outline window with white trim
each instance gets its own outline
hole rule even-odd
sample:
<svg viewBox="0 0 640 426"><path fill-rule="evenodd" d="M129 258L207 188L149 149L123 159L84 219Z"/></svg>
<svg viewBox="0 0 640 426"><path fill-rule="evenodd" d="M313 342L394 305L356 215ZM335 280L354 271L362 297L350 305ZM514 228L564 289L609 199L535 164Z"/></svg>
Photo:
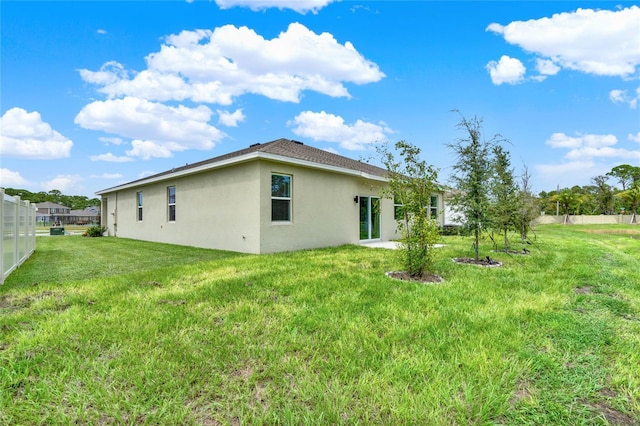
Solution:
<svg viewBox="0 0 640 426"><path fill-rule="evenodd" d="M396 221L404 220L404 204L396 197L394 197L394 217Z"/></svg>
<svg viewBox="0 0 640 426"><path fill-rule="evenodd" d="M137 219L140 223L143 219L143 192L137 192Z"/></svg>
<svg viewBox="0 0 640 426"><path fill-rule="evenodd" d="M272 222L291 222L291 188L292 176L283 174L272 173L271 178L271 208L272 206L271 218Z"/></svg>
<svg viewBox="0 0 640 426"><path fill-rule="evenodd" d="M434 195L431 196L430 214L430 218L433 219L437 219L438 217L438 196Z"/></svg>
<svg viewBox="0 0 640 426"><path fill-rule="evenodd" d="M176 191L175 186L171 186L167 188L168 210L168 221L173 223L176 219Z"/></svg>

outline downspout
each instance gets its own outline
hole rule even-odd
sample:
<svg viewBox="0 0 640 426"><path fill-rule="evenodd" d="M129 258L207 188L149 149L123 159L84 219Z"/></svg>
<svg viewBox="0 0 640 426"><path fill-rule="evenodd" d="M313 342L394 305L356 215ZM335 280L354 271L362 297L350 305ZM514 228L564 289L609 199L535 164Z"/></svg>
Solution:
<svg viewBox="0 0 640 426"><path fill-rule="evenodd" d="M117 237L117 222L118 202L118 193L116 190L115 195L115 207L113 213L114 218L113 221L114 233L114 237Z"/></svg>

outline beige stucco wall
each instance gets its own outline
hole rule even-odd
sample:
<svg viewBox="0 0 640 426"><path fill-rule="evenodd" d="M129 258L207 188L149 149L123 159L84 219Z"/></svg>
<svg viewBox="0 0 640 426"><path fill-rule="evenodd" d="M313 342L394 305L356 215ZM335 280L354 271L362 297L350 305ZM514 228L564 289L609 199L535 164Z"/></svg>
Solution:
<svg viewBox="0 0 640 426"><path fill-rule="evenodd" d="M259 213L258 204L260 188L258 178L258 162L250 162L203 173L191 175L107 194L107 208L106 223L109 235L151 241L252 253L258 253L260 248L259 231ZM167 191L168 186L176 186L176 222L168 222ZM137 203L136 194L139 190L143 192L143 222L137 221Z"/></svg>
<svg viewBox="0 0 640 426"><path fill-rule="evenodd" d="M166 180L103 194L103 223L108 229L108 235L143 240L251 253L267 253L360 243L359 204L353 201L355 196L379 197L381 186L387 183L376 180L283 162L262 159ZM271 223L271 176L272 172L292 175L292 221L288 223ZM381 198L381 240L386 241L400 238L394 216L393 200ZM168 222L167 189L170 185L176 187L176 222ZM137 202L136 193L143 191L143 221L137 221ZM439 210L442 214L442 196Z"/></svg>
<svg viewBox="0 0 640 426"><path fill-rule="evenodd" d="M263 161L260 166L261 179L263 183L260 194L260 206L261 252L265 253L359 243L359 204L353 201L355 196L379 196L381 182L282 163ZM288 223L271 223L271 189L270 185L272 172L292 175L292 221ZM388 199L381 199L381 241L398 238L396 231L397 225L393 217L393 201Z"/></svg>

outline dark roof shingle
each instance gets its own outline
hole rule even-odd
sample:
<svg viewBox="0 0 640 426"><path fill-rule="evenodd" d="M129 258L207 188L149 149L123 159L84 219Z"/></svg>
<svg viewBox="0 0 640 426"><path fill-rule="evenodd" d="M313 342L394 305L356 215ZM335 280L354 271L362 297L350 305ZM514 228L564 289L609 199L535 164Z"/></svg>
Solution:
<svg viewBox="0 0 640 426"><path fill-rule="evenodd" d="M172 169L147 177L129 182L124 185L129 185L144 181L185 171L199 167L211 164L211 165L256 152L262 152L288 158L351 170L381 177L387 177L387 171L382 168L323 150L305 145L301 142L282 138L270 142L253 144L246 148L216 157ZM98 193L108 191L104 190Z"/></svg>

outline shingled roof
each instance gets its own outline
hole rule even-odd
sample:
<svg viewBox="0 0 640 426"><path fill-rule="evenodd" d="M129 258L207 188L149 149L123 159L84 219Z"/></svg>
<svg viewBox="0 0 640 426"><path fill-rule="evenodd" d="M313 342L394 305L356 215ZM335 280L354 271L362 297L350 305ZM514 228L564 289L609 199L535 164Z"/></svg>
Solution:
<svg viewBox="0 0 640 426"><path fill-rule="evenodd" d="M179 167L121 185L127 186L176 174L188 173L192 169L200 169L209 165L214 166L219 163L223 163L255 153L264 153L273 156L308 162L359 172L378 177L386 178L388 174L385 169L366 163L306 145L298 141L281 138L270 142L253 144L246 148L216 157ZM98 194L106 192L116 187L97 192Z"/></svg>

